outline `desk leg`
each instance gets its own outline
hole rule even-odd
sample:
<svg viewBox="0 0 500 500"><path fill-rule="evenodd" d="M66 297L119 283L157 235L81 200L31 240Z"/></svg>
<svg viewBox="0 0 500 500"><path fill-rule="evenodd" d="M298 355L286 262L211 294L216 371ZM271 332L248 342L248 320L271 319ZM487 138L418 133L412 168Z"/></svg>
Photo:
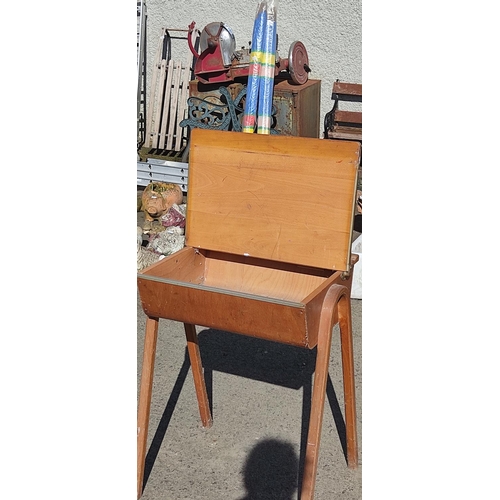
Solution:
<svg viewBox="0 0 500 500"><path fill-rule="evenodd" d="M138 411L137 448L137 499L142 496L146 451L149 420L154 368L155 355L158 330L158 318L147 318L146 325L144 348Z"/></svg>
<svg viewBox="0 0 500 500"><path fill-rule="evenodd" d="M195 325L184 323L185 332L187 341L187 345L194 381L195 388L203 427L208 428L212 426L212 416L211 414L203 371L197 335Z"/></svg>
<svg viewBox="0 0 500 500"><path fill-rule="evenodd" d="M350 296L343 296L340 301L338 310L339 314L339 322L341 341L341 348L344 390L345 420L346 424L347 456L348 467L354 469L358 467L358 453L357 434L356 413L355 390L354 362L352 328L351 305Z"/></svg>
<svg viewBox="0 0 500 500"><path fill-rule="evenodd" d="M346 287L339 285L333 285L328 291L324 300L320 318L313 392L311 404L311 413L308 434L301 495L300 500L313 500L319 453L319 449L326 392L331 345L334 322L334 313L339 301L345 298L348 291Z"/></svg>

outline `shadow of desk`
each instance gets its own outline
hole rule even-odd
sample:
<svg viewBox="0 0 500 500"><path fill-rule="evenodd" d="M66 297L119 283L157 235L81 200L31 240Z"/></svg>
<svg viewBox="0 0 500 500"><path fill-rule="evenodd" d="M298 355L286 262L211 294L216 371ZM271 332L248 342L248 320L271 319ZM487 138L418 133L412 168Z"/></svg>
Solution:
<svg viewBox="0 0 500 500"><path fill-rule="evenodd" d="M299 458L297 463L298 475L293 476L293 485L300 490L302 483L308 429L310 420L313 375L315 370L316 350L309 350L246 336L235 335L229 332L204 328L198 334L199 346L204 368L204 375L211 412L213 413L214 398L223 388L217 385L214 389L214 372L217 372L289 389L302 391L302 403ZM186 348L183 362L178 371L169 397L154 433L145 461L144 485L146 485L151 473L186 381L190 367L189 355ZM330 411L346 458L346 432L345 423L334 386L329 375L326 391ZM281 464L277 461L272 464L276 478L276 484L288 484L292 479L288 470L289 463ZM268 458L265 462L256 465L264 469L271 465Z"/></svg>

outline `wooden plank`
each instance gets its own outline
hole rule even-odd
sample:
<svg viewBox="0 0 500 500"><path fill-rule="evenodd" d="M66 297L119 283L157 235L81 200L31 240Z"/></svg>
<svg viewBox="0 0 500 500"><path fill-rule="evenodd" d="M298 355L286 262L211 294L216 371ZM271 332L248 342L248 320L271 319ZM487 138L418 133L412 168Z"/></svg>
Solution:
<svg viewBox="0 0 500 500"><path fill-rule="evenodd" d="M182 69L182 90L179 102L176 135L175 147L175 151L180 151L182 145L183 131L184 129L180 126L180 122L185 118L187 118L187 103L189 86L190 68L185 66Z"/></svg>
<svg viewBox="0 0 500 500"><path fill-rule="evenodd" d="M362 84L349 83L343 82L339 82L335 81L333 85L332 94L342 94L360 96L362 95Z"/></svg>
<svg viewBox="0 0 500 500"><path fill-rule="evenodd" d="M251 134L194 129L191 136L187 213L186 245L236 254L327 269L348 270L360 149L360 143L341 141L329 141L313 138Z"/></svg>
<svg viewBox="0 0 500 500"><path fill-rule="evenodd" d="M150 90L150 96L148 104L146 123L145 140L144 147L148 148L152 146L153 115L154 107L155 107L156 95L158 84L158 75L161 57L162 45L163 36L159 38L157 50L153 67L152 80Z"/></svg>
<svg viewBox="0 0 500 500"><path fill-rule="evenodd" d="M181 71L180 63L175 63L174 68L174 73L172 83L172 95L170 101L170 115L167 133L167 140L166 149L171 150L172 148L174 131L176 127L177 110L180 81Z"/></svg>
<svg viewBox="0 0 500 500"><path fill-rule="evenodd" d="M159 148L164 150L165 146L166 136L168 120L170 110L171 88L172 84L173 68L173 62L171 59L168 63L166 84L165 84L163 104L163 111L161 120L161 124L159 140Z"/></svg>
<svg viewBox="0 0 500 500"><path fill-rule="evenodd" d="M362 112L348 111L340 110L336 109L334 116L334 122L354 123L361 124L362 122Z"/></svg>
<svg viewBox="0 0 500 500"><path fill-rule="evenodd" d="M361 130L353 131L353 129L346 130L339 128L340 129L328 131L328 139L349 140L362 141L362 135Z"/></svg>
<svg viewBox="0 0 500 500"><path fill-rule="evenodd" d="M156 97L153 128L152 137L152 147L157 149L158 145L160 126L160 120L162 108L163 90L165 82L166 71L166 67L167 63L165 59L161 61L159 80L158 87L158 91Z"/></svg>

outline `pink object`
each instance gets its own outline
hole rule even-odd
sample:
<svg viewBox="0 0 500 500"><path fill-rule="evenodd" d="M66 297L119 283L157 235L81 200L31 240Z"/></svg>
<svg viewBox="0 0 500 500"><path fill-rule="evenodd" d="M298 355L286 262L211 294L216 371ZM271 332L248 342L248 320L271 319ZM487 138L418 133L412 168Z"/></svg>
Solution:
<svg viewBox="0 0 500 500"><path fill-rule="evenodd" d="M175 204L168 209L167 213L160 218L161 224L165 227L170 227L175 226L179 227L184 228L186 223L185 216L176 208Z"/></svg>

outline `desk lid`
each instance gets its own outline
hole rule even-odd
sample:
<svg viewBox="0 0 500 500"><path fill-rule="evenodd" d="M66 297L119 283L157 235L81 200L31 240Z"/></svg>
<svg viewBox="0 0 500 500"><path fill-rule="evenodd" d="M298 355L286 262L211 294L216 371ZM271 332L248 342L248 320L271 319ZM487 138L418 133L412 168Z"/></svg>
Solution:
<svg viewBox="0 0 500 500"><path fill-rule="evenodd" d="M296 137L194 129L191 133L189 167L186 233L186 246L321 268L348 271L349 267L360 145L355 142Z"/></svg>

